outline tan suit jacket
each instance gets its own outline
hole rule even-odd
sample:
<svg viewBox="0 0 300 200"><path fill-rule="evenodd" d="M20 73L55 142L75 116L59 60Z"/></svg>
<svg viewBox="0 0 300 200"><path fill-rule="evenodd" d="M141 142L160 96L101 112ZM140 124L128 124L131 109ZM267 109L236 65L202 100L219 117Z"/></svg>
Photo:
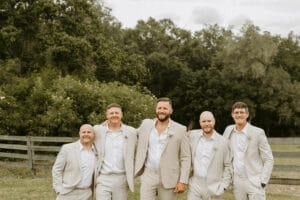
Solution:
<svg viewBox="0 0 300 200"><path fill-rule="evenodd" d="M187 135L186 131L186 127L170 119L170 127L168 131L168 137L161 156L160 161L159 171L161 176L163 187L167 189L176 187L177 182L188 183L189 176L191 164L191 158ZM155 128L155 121L152 119L145 119L142 123L138 130L138 142L136 158L135 171L135 176L139 176L144 172L145 164L147 157L149 138L152 129Z"/></svg>
<svg viewBox="0 0 300 200"><path fill-rule="evenodd" d="M128 185L131 191L133 192L134 190L134 154L137 141L137 132L135 128L122 124L121 129L123 131L125 138L123 148L124 163ZM96 125L95 127L94 125L95 135L96 135L94 143L98 152L98 161L95 174L95 182L100 172L104 157L105 150L106 134L107 127L105 127L101 125Z"/></svg>
<svg viewBox="0 0 300 200"><path fill-rule="evenodd" d="M215 131L214 134L213 146L208 167L207 176L207 184L209 191L211 195L220 195L225 191L223 190L228 188L231 182L231 161L229 147L228 140ZM189 135L189 141L191 149L192 157L192 165L194 162L197 147L202 134L202 130L192 130ZM193 169L191 174L193 176Z"/></svg>
<svg viewBox="0 0 300 200"><path fill-rule="evenodd" d="M272 172L274 161L271 149L266 136L264 130L255 126L248 124L247 133L245 156L245 161L244 159L246 170L247 176L252 183L260 187L261 183L267 184L270 178ZM230 140L234 129L235 125L229 125L225 130L223 136ZM234 155L233 152L230 154Z"/></svg>
<svg viewBox="0 0 300 200"><path fill-rule="evenodd" d="M78 141L71 143L63 145L57 157L52 169L53 185L53 187L56 193L65 194L66 194L74 190L81 180L80 161L80 142L78 139Z"/></svg>

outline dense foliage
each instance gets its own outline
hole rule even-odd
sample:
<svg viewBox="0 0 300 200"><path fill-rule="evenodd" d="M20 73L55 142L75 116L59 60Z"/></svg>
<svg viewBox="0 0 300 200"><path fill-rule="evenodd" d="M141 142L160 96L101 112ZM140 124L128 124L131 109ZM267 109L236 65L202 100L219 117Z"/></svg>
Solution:
<svg viewBox="0 0 300 200"><path fill-rule="evenodd" d="M286 37L272 35L268 32L261 32L259 28L252 24L245 24L239 33L234 34L231 30L214 25L192 33L177 27L170 19L158 20L150 18L146 21L139 21L134 29L123 29L120 23L110 14L110 10L96 0L4 0L0 5L0 134L25 135L53 135L70 136L76 134L80 124L85 123L95 124L104 120L105 106L112 102L118 102L124 107L125 115L124 122L137 127L142 119L153 116L153 107L156 97L167 96L173 98L175 111L172 118L191 127L197 127L199 114L204 110L210 110L216 115L218 132L222 132L227 124L233 123L230 115L232 102L240 100L246 102L250 105L251 122L265 129L269 136L299 136L300 120L300 37L291 33Z"/></svg>

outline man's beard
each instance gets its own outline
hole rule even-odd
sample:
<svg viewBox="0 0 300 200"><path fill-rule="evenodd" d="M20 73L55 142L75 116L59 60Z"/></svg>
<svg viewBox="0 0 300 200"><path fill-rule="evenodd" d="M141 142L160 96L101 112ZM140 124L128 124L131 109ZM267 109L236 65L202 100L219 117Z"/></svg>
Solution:
<svg viewBox="0 0 300 200"><path fill-rule="evenodd" d="M159 118L159 114L156 114L157 118L160 122L164 122L168 120L170 118L170 114L166 114L163 118Z"/></svg>
<svg viewBox="0 0 300 200"><path fill-rule="evenodd" d="M204 133L209 134L213 133L213 127L207 127L202 129Z"/></svg>

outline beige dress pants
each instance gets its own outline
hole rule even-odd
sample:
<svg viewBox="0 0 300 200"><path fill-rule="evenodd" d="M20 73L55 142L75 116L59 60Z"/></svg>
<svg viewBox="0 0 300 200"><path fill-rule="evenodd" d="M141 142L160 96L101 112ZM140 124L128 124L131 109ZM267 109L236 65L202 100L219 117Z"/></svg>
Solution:
<svg viewBox="0 0 300 200"><path fill-rule="evenodd" d="M90 188L86 189L75 189L72 191L66 194L59 194L56 199L57 200L88 200L92 198L92 192Z"/></svg>
<svg viewBox="0 0 300 200"><path fill-rule="evenodd" d="M174 192L174 188L168 189L166 189L162 186L160 174L155 170L147 169L147 167L141 177L140 200L155 200L157 196L159 200L175 200L176 198L176 193Z"/></svg>
<svg viewBox="0 0 300 200"><path fill-rule="evenodd" d="M223 199L222 195L217 195L219 196L214 195L211 195L209 191L207 186L206 179L202 178L192 177L189 181L188 199L189 200L221 200Z"/></svg>
<svg viewBox="0 0 300 200"><path fill-rule="evenodd" d="M125 174L116 174L106 175L102 174L97 178L96 189L96 200L127 200L128 190L128 186L127 179Z"/></svg>
<svg viewBox="0 0 300 200"><path fill-rule="evenodd" d="M236 200L265 200L266 198L265 192L265 188L263 188L259 185L255 185L251 182L250 182L248 178L244 177L242 177L234 176L234 195Z"/></svg>

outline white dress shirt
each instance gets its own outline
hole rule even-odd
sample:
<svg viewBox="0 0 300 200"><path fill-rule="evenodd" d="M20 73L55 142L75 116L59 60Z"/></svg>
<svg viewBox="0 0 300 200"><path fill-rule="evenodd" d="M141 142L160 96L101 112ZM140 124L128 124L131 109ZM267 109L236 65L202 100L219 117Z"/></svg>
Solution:
<svg viewBox="0 0 300 200"><path fill-rule="evenodd" d="M209 165L209 161L210 161L214 143L215 137L215 133L214 131L213 135L209 138L208 139L203 136L203 132L201 129L200 132L201 135L199 139L195 154L195 157L193 167L195 176L202 178L206 178Z"/></svg>
<svg viewBox="0 0 300 200"><path fill-rule="evenodd" d="M79 188L83 188L83 189L87 188L91 186L93 177L95 162L95 150L93 145L92 148L88 150L83 147L81 143L80 146L80 166L81 176L81 180L77 186Z"/></svg>
<svg viewBox="0 0 300 200"><path fill-rule="evenodd" d="M234 157L233 162L234 174L238 175L239 176L246 177L246 170L244 160L245 153L246 147L247 132L248 122L247 124L241 131L237 131L235 127L232 134L231 142L230 143L231 147L233 150Z"/></svg>
<svg viewBox="0 0 300 200"><path fill-rule="evenodd" d="M146 164L146 168L157 170L159 169L160 160L161 156L162 153L168 137L169 124L168 127L163 132L159 134L154 124L154 128L151 131L149 138L148 148L148 152ZM156 122L157 121L153 122L156 123Z"/></svg>
<svg viewBox="0 0 300 200"><path fill-rule="evenodd" d="M104 154L104 158L100 174L112 174L112 173L116 174L125 173L124 158L123 148L124 144L124 141L125 137L121 127L121 130L113 131L107 128L106 135Z"/></svg>

